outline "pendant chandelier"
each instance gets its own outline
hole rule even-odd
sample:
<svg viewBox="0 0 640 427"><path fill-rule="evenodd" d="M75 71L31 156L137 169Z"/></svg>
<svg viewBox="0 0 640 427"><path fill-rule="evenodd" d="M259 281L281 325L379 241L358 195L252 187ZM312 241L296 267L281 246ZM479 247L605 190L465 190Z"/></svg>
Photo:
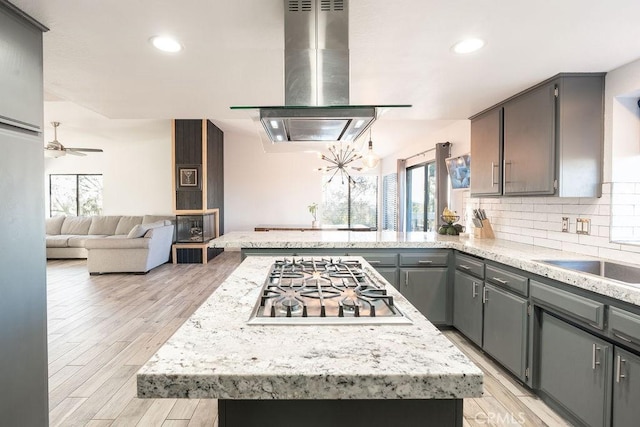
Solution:
<svg viewBox="0 0 640 427"><path fill-rule="evenodd" d="M332 181L336 175L341 174L339 175L343 185L346 177L348 183L354 185L355 182L349 173L347 169L352 169L357 171L361 171L363 167L358 167L351 165L356 161L362 159L363 157L351 143L341 144L329 146L329 150L330 156L320 155L320 158L330 163L330 166L321 167L316 170L326 172L333 172L328 182Z"/></svg>
<svg viewBox="0 0 640 427"><path fill-rule="evenodd" d="M363 162L366 168L371 169L375 168L378 164L380 160L379 156L373 152L373 145L371 137L371 129L369 129L369 136L368 149L367 153L364 157Z"/></svg>

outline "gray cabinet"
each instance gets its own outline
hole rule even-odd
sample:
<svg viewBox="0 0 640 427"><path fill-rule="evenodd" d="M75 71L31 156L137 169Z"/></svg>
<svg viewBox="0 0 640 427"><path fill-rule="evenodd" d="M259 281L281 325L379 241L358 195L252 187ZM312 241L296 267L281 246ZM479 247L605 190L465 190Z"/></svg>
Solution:
<svg viewBox="0 0 640 427"><path fill-rule="evenodd" d="M524 298L486 283L482 295L484 306L483 349L524 382L526 378L527 344L527 332L528 328L527 317L527 309L528 301Z"/></svg>
<svg viewBox="0 0 640 427"><path fill-rule="evenodd" d="M621 348L615 346L614 357L614 372L613 395L612 424L615 427L624 427L637 425L640 420L640 357Z"/></svg>
<svg viewBox="0 0 640 427"><path fill-rule="evenodd" d="M400 268L400 290L403 295L415 307L431 322L435 324L446 324L448 319L447 313L448 301L447 294L448 268L436 267L434 268Z"/></svg>
<svg viewBox="0 0 640 427"><path fill-rule="evenodd" d="M601 193L601 171L604 124L604 73L562 73L518 94L471 118L471 139L472 169L471 196L489 196L494 195L517 196L554 195L564 197L599 197ZM497 156L495 146L496 138L499 142ZM495 166L498 157L500 166Z"/></svg>
<svg viewBox="0 0 640 427"><path fill-rule="evenodd" d="M608 426L611 418L612 356L612 345L543 311L540 319L539 350L538 387L541 392L555 400L561 407L581 423L590 426Z"/></svg>
<svg viewBox="0 0 640 427"><path fill-rule="evenodd" d="M2 84L0 88L0 123L18 127L33 131L40 131L42 127L43 115L42 109L43 103L43 93L42 89L43 79L42 31L47 29L33 22L27 22L24 18L9 10L0 7L0 40L2 40L2 52L0 56L0 80Z"/></svg>
<svg viewBox="0 0 640 427"><path fill-rule="evenodd" d="M482 294L483 288L483 281L460 271L456 271L454 277L453 307L453 326L468 338L479 346L482 346L483 314Z"/></svg>
<svg viewBox="0 0 640 427"><path fill-rule="evenodd" d="M490 110L474 118L471 122L471 153L473 176L470 183L470 191L472 196L493 196L502 194L502 133L503 129L502 118L503 108L499 107Z"/></svg>
<svg viewBox="0 0 640 427"><path fill-rule="evenodd" d="M547 84L522 95L504 104L504 195L512 195L553 194L555 177L555 90L557 86L553 84Z"/></svg>
<svg viewBox="0 0 640 427"><path fill-rule="evenodd" d="M397 289L399 288L398 283L398 267L374 267L377 272L388 282Z"/></svg>

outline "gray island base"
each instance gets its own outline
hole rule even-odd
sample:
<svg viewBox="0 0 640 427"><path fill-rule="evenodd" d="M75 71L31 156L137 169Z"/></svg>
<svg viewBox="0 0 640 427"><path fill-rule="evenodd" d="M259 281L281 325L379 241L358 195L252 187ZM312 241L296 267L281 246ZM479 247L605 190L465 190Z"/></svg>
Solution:
<svg viewBox="0 0 640 427"><path fill-rule="evenodd" d="M219 403L219 423L220 427L357 426L462 426L462 398L479 397L483 394L483 373L392 286L386 285L387 292L393 296L396 306L411 320L412 324L350 324L258 325L247 323L275 257L248 257L138 372L138 396L142 398L216 398ZM367 272L385 283L383 278L360 257L352 257L364 263Z"/></svg>
<svg viewBox="0 0 640 427"><path fill-rule="evenodd" d="M461 427L463 422L463 399L431 399L427 400L218 400L219 427L225 427L385 427Z"/></svg>

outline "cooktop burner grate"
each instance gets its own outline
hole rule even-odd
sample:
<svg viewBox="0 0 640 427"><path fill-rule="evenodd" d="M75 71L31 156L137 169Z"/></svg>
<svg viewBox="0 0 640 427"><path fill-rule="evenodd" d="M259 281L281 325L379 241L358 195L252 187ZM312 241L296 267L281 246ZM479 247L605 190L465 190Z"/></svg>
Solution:
<svg viewBox="0 0 640 427"><path fill-rule="evenodd" d="M387 294L384 284L373 279L365 270L361 262L356 260L343 260L339 258L287 258L273 262L258 301L249 322L253 324L349 323L412 323L395 305L393 296Z"/></svg>

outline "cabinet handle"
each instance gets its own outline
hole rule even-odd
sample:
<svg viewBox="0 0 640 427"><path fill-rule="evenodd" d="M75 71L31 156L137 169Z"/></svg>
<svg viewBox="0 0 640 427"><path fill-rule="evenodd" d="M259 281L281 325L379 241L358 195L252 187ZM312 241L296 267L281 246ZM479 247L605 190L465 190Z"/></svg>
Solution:
<svg viewBox="0 0 640 427"><path fill-rule="evenodd" d="M405 286L409 286L409 271L406 271L405 274Z"/></svg>
<svg viewBox="0 0 640 427"><path fill-rule="evenodd" d="M476 282L472 282L472 298L476 298L478 295L477 289L478 285L478 283Z"/></svg>
<svg viewBox="0 0 640 427"><path fill-rule="evenodd" d="M601 364L600 361L597 361L596 353L600 351L601 350L596 344L592 344L592 369L595 370L597 366Z"/></svg>
<svg viewBox="0 0 640 427"><path fill-rule="evenodd" d="M617 356L616 371L616 383L620 383L621 379L623 379L627 377L625 375L621 373L622 369L621 367L622 363L626 363L626 360L622 359L620 355Z"/></svg>
<svg viewBox="0 0 640 427"><path fill-rule="evenodd" d="M469 266L461 264L460 266L459 264L459 268L466 270L470 270L471 268Z"/></svg>
<svg viewBox="0 0 640 427"><path fill-rule="evenodd" d="M421 264L431 264L434 262L430 260L419 260L418 263Z"/></svg>
<svg viewBox="0 0 640 427"><path fill-rule="evenodd" d="M507 281L506 281L497 277L492 277L492 280L496 281L498 283L505 285L509 282Z"/></svg>
<svg viewBox="0 0 640 427"><path fill-rule="evenodd" d="M380 264L381 261L377 260L368 260L367 262L370 264Z"/></svg>
<svg viewBox="0 0 640 427"><path fill-rule="evenodd" d="M629 343L633 343L633 340L627 338L616 333L614 333L614 336L624 341Z"/></svg>
<svg viewBox="0 0 640 427"><path fill-rule="evenodd" d="M486 287L483 289L483 293L482 300L483 304L486 304L488 300L488 296L487 295L488 289Z"/></svg>
<svg viewBox="0 0 640 427"><path fill-rule="evenodd" d="M499 166L494 162L491 162L491 177L492 187L499 184L496 182L495 181L495 177L494 173L495 169Z"/></svg>

